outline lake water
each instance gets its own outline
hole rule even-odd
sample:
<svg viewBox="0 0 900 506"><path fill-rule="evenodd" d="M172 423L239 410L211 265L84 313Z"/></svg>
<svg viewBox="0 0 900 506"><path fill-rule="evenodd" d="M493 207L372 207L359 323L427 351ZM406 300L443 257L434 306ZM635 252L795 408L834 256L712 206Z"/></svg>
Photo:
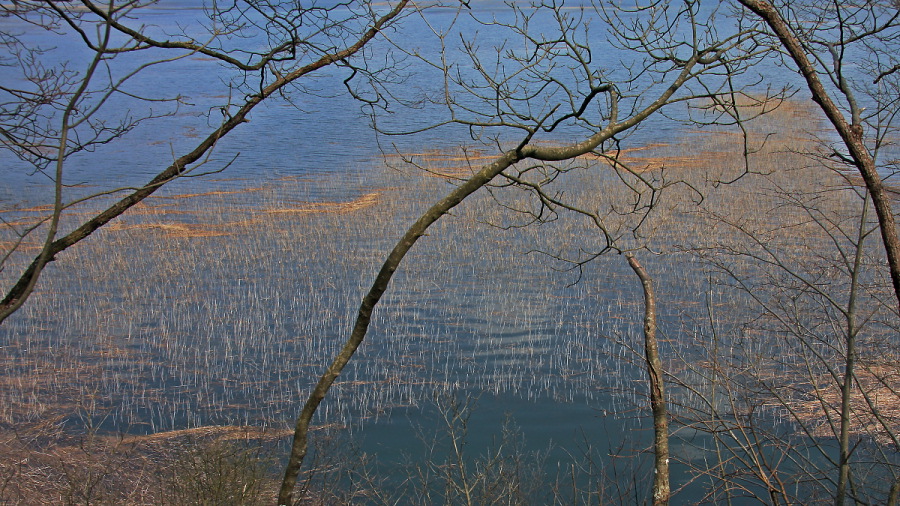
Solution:
<svg viewBox="0 0 900 506"><path fill-rule="evenodd" d="M277 180L283 175L306 176L361 171L380 159L381 154L364 107L345 92L343 80L349 76L348 70L325 69L302 83L303 89L292 94L293 105L277 99L269 101L253 112L248 123L222 141L204 169L219 170L229 161L234 160L217 179L234 179L239 186L244 181ZM108 145L96 146L94 152L73 156L66 165L66 183L86 185L94 189L108 184L135 185L145 182L213 129L221 119L220 108L231 94L240 94L227 84L237 76L224 72L220 65L204 57L192 56L143 71L124 88L131 94L157 99L183 96L186 102L177 108L160 103L150 105L122 97L114 97L100 118L118 120L124 108L135 118L147 113L174 113L175 117L141 123L124 138ZM46 50L40 58L47 65L62 61L80 73L90 56L76 41L65 42L10 18L0 18L0 28ZM451 126L412 136L380 138L382 148L388 152L455 149L461 143L472 143L467 128ZM476 44L488 58L509 34L505 29L477 24L465 16L453 23L455 12L451 9L431 10L427 19L434 29L452 26ZM196 31L192 23L203 19L203 12L192 2L169 0L143 12L141 20L152 34L176 32L181 24ZM405 81L389 90L403 100L416 100L424 93L432 94L440 91L441 74L412 58L404 58L395 77ZM30 167L3 153L5 199L43 199L46 177L31 175ZM379 115L384 127L393 131L413 130L449 119L445 108L418 106L412 110L393 104L390 113ZM427 55L437 54L440 45L429 29L415 16L407 19L398 32L391 31L389 36ZM631 145L657 143L677 135L683 125L660 117L636 133ZM633 55L596 41L593 58L600 60L612 79L621 78L623 69L617 62L630 60ZM501 3L491 0L476 3L474 14L481 20L512 21L509 9ZM159 55L151 50L111 64L113 76L120 76ZM584 136L584 130L561 129L540 141L566 141ZM461 56L451 53L450 58L462 72L473 72L472 65ZM373 45L372 54L375 61L392 50L382 42ZM13 71L4 74L5 85L20 85ZM552 28L553 19L539 16L531 22ZM676 107L669 112L676 118L685 118L683 108ZM512 37L505 45L521 45L521 38ZM448 37L451 47L458 42L458 34ZM190 180L179 183L182 188L193 186ZM576 13L574 4L566 9Z"/></svg>
<svg viewBox="0 0 900 506"><path fill-rule="evenodd" d="M459 144L472 144L467 129L448 127L404 137L375 136L359 104L343 92L344 71L327 70L293 95L293 105L276 98L256 109L245 124L219 144L204 170L226 169L220 173L174 183L143 208L123 217L116 228L67 253L47 272L34 299L0 329L0 347L8 383L6 422L50 416L68 410L59 423L72 427L143 433L214 424L247 423L280 426L293 420L309 388L346 335L361 296L389 248L415 216L450 187L437 179L385 169L381 151L440 155L457 154ZM489 447L508 416L522 429L528 451L550 449L548 470L560 465L586 445L605 459L602 472L627 474L638 498L646 495L650 440L641 355L641 292L623 257L613 255L586 265L581 276L534 250L576 252L599 244L595 229L564 221L509 231L485 226L483 220L509 220L485 194L440 223L410 254L378 310L367 343L341 377L316 422L344 424L365 450L388 462L424 452L414 431L430 434L441 428L431 397L445 393L479 396L471 425L471 448ZM169 117L140 124L123 139L70 158L65 176L73 195L145 182L214 127L229 89L218 65L193 56L152 70L130 91L164 98L185 92L189 100ZM658 277L665 354L688 361L700 355L693 340L703 333L703 305L722 307L722 322L741 319L728 311L747 302L711 282L711 275L691 257L647 257L647 268ZM4 209L46 202L47 180L4 152L0 157L4 178L0 199ZM702 466L712 440L682 426L674 450L673 489L684 485L680 498L696 497L707 483L690 482L689 465ZM677 108L669 118L654 118L622 147L678 142L690 135ZM201 14L190 2L168 1L140 20L166 31ZM411 129L447 118L440 108L403 109L395 106L396 114L379 116L385 129ZM403 99L439 83L433 72L411 60L405 82L392 89ZM411 19L393 38L435 52L436 43L419 20ZM349 212L308 213L310 202L346 202L371 194L378 204ZM587 184L572 176L571 187L601 195L619 183L610 175ZM45 57L79 66L77 46L60 44ZM509 16L499 2L472 2L481 19ZM616 74L622 52L604 46L595 52ZM540 142L561 142L584 136L582 129L562 129ZM486 52L500 40L491 28L479 27L477 36ZM181 193L249 190L230 195L175 199ZM448 25L453 12L445 9L428 15L434 26ZM21 37L52 46L47 34L29 29ZM661 235L660 246L672 246L682 231ZM15 31L14 20L0 19L0 31ZM372 54L377 58L387 50L376 43ZM476 28L463 25L473 39Z"/></svg>

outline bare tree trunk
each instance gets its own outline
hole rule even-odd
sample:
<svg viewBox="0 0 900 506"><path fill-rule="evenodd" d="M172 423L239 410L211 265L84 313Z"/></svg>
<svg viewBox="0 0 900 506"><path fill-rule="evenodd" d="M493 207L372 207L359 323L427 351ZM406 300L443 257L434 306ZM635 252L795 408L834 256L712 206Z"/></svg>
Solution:
<svg viewBox="0 0 900 506"><path fill-rule="evenodd" d="M292 495L308 446L308 432L312 417L333 383L360 346L367 332L373 310L386 290L394 273L407 253L421 236L425 235L427 228L472 193L483 186L503 170L518 160L515 152L510 152L492 164L485 167L474 176L424 213L410 228L389 254L370 289L362 301L353 330L343 348L323 375L307 400L297 420L289 459L279 493L278 504L286 506L292 504Z"/></svg>
<svg viewBox="0 0 900 506"><path fill-rule="evenodd" d="M618 93L612 85L604 84L598 87L585 99L584 108L601 93L607 93L610 103L609 121L606 127L578 143L556 147L538 146L529 144L536 130L531 131L515 149L505 152L490 164L483 166L478 172L425 212L407 231L394 247L383 264L368 292L361 303L354 326L346 343L311 392L296 422L292 445L278 497L278 505L290 505L299 473L308 450L308 433L312 418L334 382L362 343L366 335L373 311L385 292L392 277L407 253L431 225L470 195L488 183L507 168L520 161L531 159L544 162L568 160L588 153L616 135L632 128L669 103L675 93L692 77L695 66L713 63L719 58L698 53L686 62L670 86L644 108L622 121L618 119ZM548 113L545 119L551 117L555 113L555 108Z"/></svg>
<svg viewBox="0 0 900 506"><path fill-rule="evenodd" d="M68 145L68 136L73 125L70 120L74 111L77 109L79 101L87 89L96 72L98 66L104 58L105 49L110 37L110 30L107 24L100 44L83 76L79 87L69 100L61 118L59 142L56 157L54 183L54 201L52 214L50 219L47 233L41 250L28 270L35 273L40 273L49 261L53 260L53 247L57 234L64 207L63 202L63 178L64 160ZM16 286L20 294L17 299L9 302L5 299L0 304L0 323L4 320L6 316L19 308L33 291L37 283L38 275L25 276Z"/></svg>
<svg viewBox="0 0 900 506"><path fill-rule="evenodd" d="M840 136L865 184L874 206L877 216L896 298L900 306L900 245L890 199L878 174L874 159L863 141L863 128L860 109L846 81L838 74L837 85L847 99L850 107L850 123L844 116L824 87L800 40L772 4L763 0L739 0L742 4L764 20L780 41L798 67L806 81L814 102L818 104ZM850 479L849 448L850 396L854 379L856 326L855 319L855 296L858 272L854 269L847 320L845 371L843 376L839 444L838 480L835 493L835 504L839 506L844 504ZM865 225L861 223L860 234L855 263L857 267ZM866 214L865 207L862 214L864 221Z"/></svg>
<svg viewBox="0 0 900 506"><path fill-rule="evenodd" d="M23 305L32 291L40 275L48 263L54 261L56 255L81 241L103 226L152 194L162 186L183 174L189 165L197 161L213 148L219 140L241 124L247 121L247 116L261 102L282 90L291 83L317 70L353 56L378 34L385 25L402 13L409 0L401 0L393 9L378 19L351 45L342 50L323 55L319 59L282 76L263 88L258 93L248 97L242 106L189 153L183 155L144 186L131 193L96 215L65 236L53 240L55 229L42 250L0 302L0 324ZM55 215L53 225L59 219ZM57 185L60 180L57 174ZM90 78L92 71L86 78Z"/></svg>
<svg viewBox="0 0 900 506"><path fill-rule="evenodd" d="M629 253L626 258L630 266L640 280L643 288L645 305L644 326L644 340L645 358L649 379L649 387L654 430L654 448L655 458L654 467L653 506L659 506L667 505L671 494L669 474L668 418L664 392L664 376L656 336L657 322L655 293L653 288L652 279L644 268L633 255Z"/></svg>
<svg viewBox="0 0 900 506"><path fill-rule="evenodd" d="M878 219L897 302L900 308L900 242L890 201L876 168L874 159L863 142L863 128L858 107L853 102L851 109L851 123L847 121L824 87L801 42L773 5L764 0L738 0L745 6L765 21L775 34L796 64L806 81L814 102L820 106L846 146L854 163L862 177L871 196ZM844 87L840 90L852 100L849 88Z"/></svg>
<svg viewBox="0 0 900 506"><path fill-rule="evenodd" d="M867 233L869 194L866 193L861 214L853 264L846 320L847 325L845 339L846 350L844 374L841 389L841 406L839 440L839 474L835 497L835 505L842 506L846 497L848 484L850 480L850 433L851 399L855 377L855 367L857 355L856 344L856 337L859 330L857 323L857 304L859 285L859 280L864 244Z"/></svg>

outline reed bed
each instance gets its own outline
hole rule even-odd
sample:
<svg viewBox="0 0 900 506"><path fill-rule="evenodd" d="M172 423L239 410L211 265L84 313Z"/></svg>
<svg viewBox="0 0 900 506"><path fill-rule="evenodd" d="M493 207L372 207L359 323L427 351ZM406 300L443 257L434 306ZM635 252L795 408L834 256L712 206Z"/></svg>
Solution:
<svg viewBox="0 0 900 506"><path fill-rule="evenodd" d="M242 203L235 194L175 195L156 199L107 229L88 246L56 262L31 305L12 321L4 336L17 352L6 356L5 423L45 416L52 405L104 424L117 430L148 432L223 423L279 423L291 419L301 396L338 346L369 277L401 228L445 183L423 178L411 193L379 183L378 190L360 188L358 196L341 202L308 202L301 186L289 183L245 193ZM495 238L492 227L459 218L437 228L401 274L377 316L369 343L340 382L322 420L348 420L427 398L428 388L477 388L535 396L554 390L563 398L575 392L572 377L597 378L590 355L574 359L572 349L599 350L598 345L575 344L565 339L593 325L583 305L592 299L585 284L566 288L566 278L554 280L541 255L526 254L533 234L523 230ZM582 314L578 319L559 313L551 300Z"/></svg>
<svg viewBox="0 0 900 506"><path fill-rule="evenodd" d="M453 154L419 152L401 157L427 170L401 170L374 162L369 172L314 180L287 178L236 190L231 182L220 190L155 196L53 263L29 303L0 328L0 428L53 427L76 432L147 435L231 425L283 428L291 424L306 394L344 341L361 298L386 253L408 224L487 154L471 151ZM529 192L499 187L477 194L432 228L403 264L376 313L367 341L338 381L319 413L318 423L356 428L371 418L389 417L394 409L418 406L441 391L476 391L540 401L587 403L613 420L632 420L648 413L643 376L640 285L615 252L575 269L561 257L579 261L604 246L600 232L585 218L561 213L557 219L526 225L537 208ZM674 387L671 393L683 435L702 414L734 418L740 415L713 394L733 395L736 387L793 375L807 365L803 349L759 307L759 299L774 303L796 286L751 255L761 244L779 253L790 269L824 272L834 293L845 293L846 283L832 235L809 218L813 206L837 226L847 226L859 216L860 203L847 177L812 166L804 152L816 147L795 125L814 122L805 109L788 104L781 112L761 118L747 141L754 152L748 165L740 150L743 141L727 131L694 132L675 142L622 153L634 173L615 172L605 160L587 156L566 164L554 184L573 204L603 212L617 247L636 250L656 282L661 304L660 329ZM878 358L881 376L897 374L890 314L880 302L886 287L874 240L868 248L865 302L873 308L863 338L867 360ZM811 403L814 383L808 374L783 385L794 390L771 407L768 416L801 425L823 416ZM798 324L819 328L821 348L837 360L841 349L834 339L837 315L817 309L820 299L797 297ZM650 212L635 211L648 195L624 187L640 176L664 188ZM15 220L34 220L40 209L8 209ZM685 448L679 459L700 461L710 456ZM898 400L885 393L879 402L893 411ZM15 257L3 276L15 271Z"/></svg>

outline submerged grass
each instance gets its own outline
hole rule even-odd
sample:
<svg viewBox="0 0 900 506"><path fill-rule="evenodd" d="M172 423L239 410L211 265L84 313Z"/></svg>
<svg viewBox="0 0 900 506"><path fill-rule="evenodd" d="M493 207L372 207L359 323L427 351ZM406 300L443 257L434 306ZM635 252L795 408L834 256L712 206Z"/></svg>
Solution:
<svg viewBox="0 0 900 506"><path fill-rule="evenodd" d="M375 165L363 180L312 181L290 178L246 189L163 195L151 198L51 265L30 302L0 328L0 432L146 435L130 442L180 439L190 433L230 434L232 425L283 428L291 423L308 390L342 343L362 295L386 252L409 223L486 153L413 153L402 157L428 170L401 171ZM393 408L416 406L441 391L483 391L535 400L588 403L610 416L604 423L640 417L648 411L643 384L640 285L616 254L578 267L559 259L583 260L604 247L600 232L583 217L550 214L552 219L531 223L538 208L529 192L497 187L473 197L431 229L403 265L375 315L368 340L336 384L321 411L318 423L357 427L367 418L389 417ZM845 286L833 237L809 216L813 206L837 226L855 220L860 207L848 178L812 165L801 152L815 148L794 125L811 123L802 108L788 107L778 115L766 116L749 137L750 163L742 156L743 139L722 131L694 133L670 145L655 145L621 154L634 172L614 171L606 161L591 156L572 161L552 183L571 203L598 212L621 248L644 248L642 262L656 279L661 302L660 331L673 380L675 413L687 428L701 415L737 416L733 406L709 411L727 373L732 386L796 373L798 366L783 330L776 327L754 297L780 302L788 285L747 251L760 244L777 251L796 272L832 271L828 280L838 294ZM898 364L886 309L877 302L883 294L883 268L873 256L866 286L872 308L866 360L879 359L880 378L896 374ZM823 412L810 403L811 386L830 379L822 370L808 370L791 383L801 395L787 396L768 413L799 425L820 423ZM826 332L830 319L819 325L826 357L839 357L840 347ZM893 410L900 403L892 386L879 394L877 405ZM800 323L821 322L813 299L808 299ZM41 210L9 210L9 221L36 219ZM663 189L651 201L637 180L639 176ZM13 257L2 275L9 276L24 258ZM878 427L860 426L860 433L878 433ZM697 455L686 450L679 458L689 462ZM735 278L760 291L748 293Z"/></svg>

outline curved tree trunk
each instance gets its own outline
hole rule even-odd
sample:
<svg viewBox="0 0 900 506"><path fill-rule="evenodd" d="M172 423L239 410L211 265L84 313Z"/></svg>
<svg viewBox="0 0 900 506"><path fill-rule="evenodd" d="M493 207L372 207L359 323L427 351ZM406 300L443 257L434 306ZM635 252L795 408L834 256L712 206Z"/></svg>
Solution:
<svg viewBox="0 0 900 506"><path fill-rule="evenodd" d="M875 162L863 140L863 127L857 110L853 112L851 122L847 121L824 87L807 55L801 42L773 5L764 0L738 0L745 6L761 18L773 31L798 67L812 94L812 98L821 108L843 141L870 194L878 219L883 243L888 261L894 291L900 309L900 244L890 200L875 166Z"/></svg>
<svg viewBox="0 0 900 506"><path fill-rule="evenodd" d="M95 231L154 193L157 189L182 175L189 165L199 160L213 148L218 141L247 120L247 116L257 105L298 79L315 71L350 57L358 52L381 31L383 27L402 12L410 0L401 0L392 10L377 20L351 45L342 50L321 56L318 60L279 77L273 82L248 98L240 108L190 152L179 158L145 185L121 199L105 210L99 213L68 234L55 240L49 236L46 245L0 302L0 324L24 304L34 287L45 266L54 260L56 255L88 237Z"/></svg>
<svg viewBox="0 0 900 506"><path fill-rule="evenodd" d="M297 419L291 450L279 494L278 505L290 505L299 473L308 450L308 433L313 415L336 379L362 343L366 335L373 310L380 300L399 265L418 239L427 231L428 227L474 192L485 185L507 168L520 161L528 159L539 161L562 161L589 153L606 141L618 134L634 127L668 103L673 96L693 75L694 68L699 64L705 65L715 62L717 57L711 58L707 55L696 54L686 62L673 82L656 99L627 119L618 122L618 94L610 84L599 87L590 95L591 99L602 92L608 93L610 101L610 118L607 126L583 141L570 145L558 147L537 146L530 144L531 134L516 149L505 152L490 164L486 165L468 180L426 211L407 231L391 251L362 302L352 331L344 346L315 386Z"/></svg>
<svg viewBox="0 0 900 506"><path fill-rule="evenodd" d="M640 280L643 288L645 306L644 327L644 338L645 360L649 378L649 388L654 430L654 463L653 506L667 506L671 494L669 472L668 416L664 388L664 376L656 334L656 302L652 279L644 268L630 252L625 256L630 266Z"/></svg>

